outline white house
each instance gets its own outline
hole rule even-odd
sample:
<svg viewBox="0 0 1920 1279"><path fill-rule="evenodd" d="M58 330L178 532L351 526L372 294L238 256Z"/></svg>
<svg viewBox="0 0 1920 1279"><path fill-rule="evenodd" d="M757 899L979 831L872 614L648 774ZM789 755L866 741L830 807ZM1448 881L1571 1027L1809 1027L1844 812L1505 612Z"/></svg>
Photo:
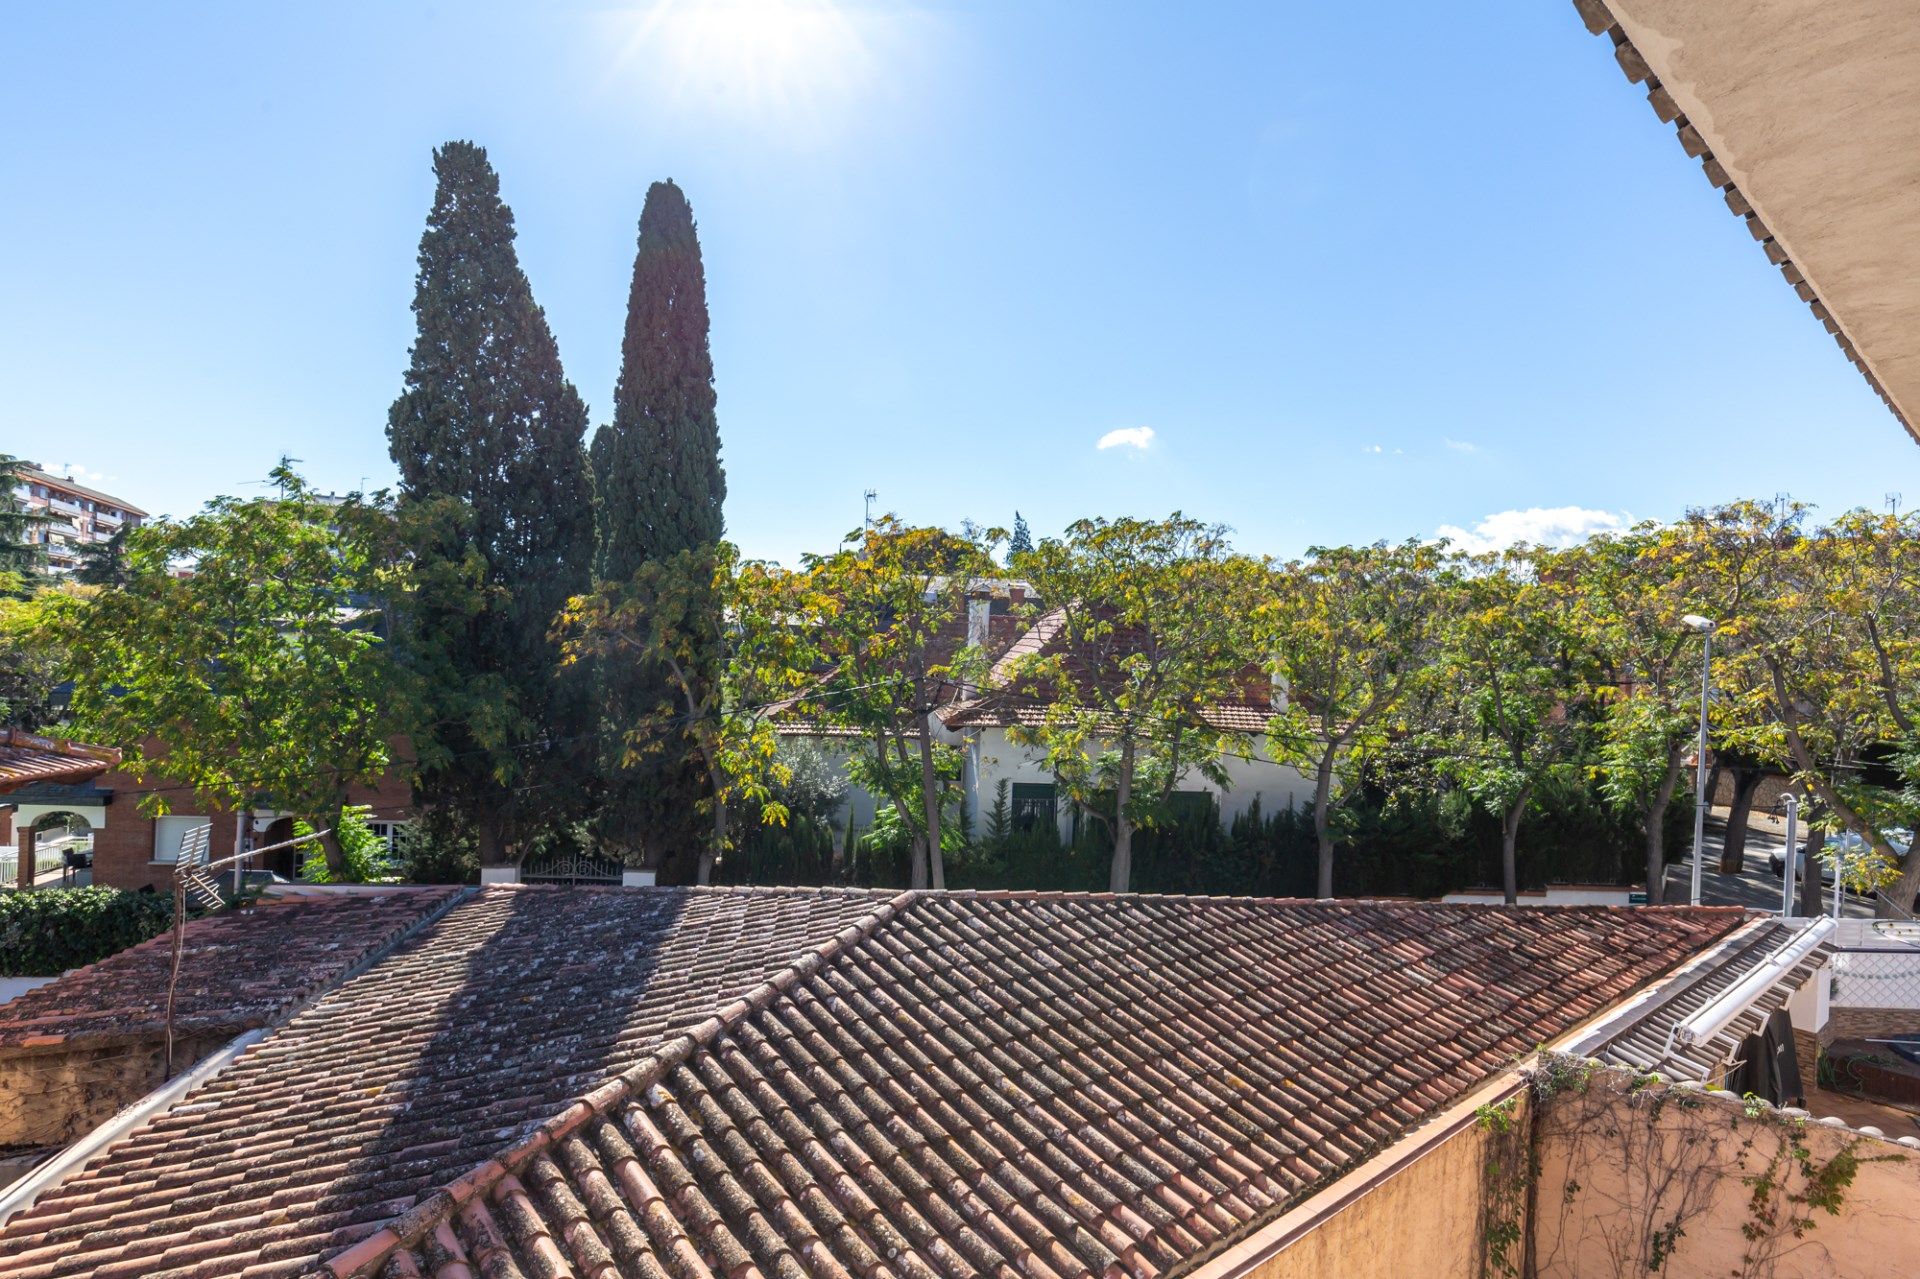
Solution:
<svg viewBox="0 0 1920 1279"><path fill-rule="evenodd" d="M937 739L962 751L962 803L971 830L981 830L1005 782L1015 822L1053 821L1064 841L1072 838L1075 815L1038 749L1014 742L1014 730L1041 722L1046 708L1027 697L1006 692L1020 659L1046 651L1058 630L1058 614L1044 614L1028 626L1010 610L1022 603L1022 586L1015 583L1010 597L1006 590L982 591L969 598L965 643L981 647L996 660L983 689L948 689L930 718ZM1258 801L1265 812L1312 804L1313 784L1295 769L1267 757L1264 732L1281 690L1250 678L1244 698L1212 705L1204 712L1209 722L1224 730L1247 735L1247 750L1224 758L1225 787L1194 771L1185 776L1176 793L1212 795L1224 824ZM781 724L782 735L810 740L835 759L847 759L863 745L853 733L802 720L789 720ZM856 786L850 795L852 829L857 832L872 824L876 797Z"/></svg>

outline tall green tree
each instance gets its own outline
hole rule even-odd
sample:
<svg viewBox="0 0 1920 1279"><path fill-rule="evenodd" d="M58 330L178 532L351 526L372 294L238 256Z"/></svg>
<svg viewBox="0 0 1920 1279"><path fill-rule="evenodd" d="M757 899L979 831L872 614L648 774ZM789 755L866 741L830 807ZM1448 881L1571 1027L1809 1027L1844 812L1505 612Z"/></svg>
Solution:
<svg viewBox="0 0 1920 1279"><path fill-rule="evenodd" d="M456 140L433 153L438 188L421 243L413 309L418 327L403 391L389 411L388 444L401 477L402 519L413 535L418 584L407 602L399 637L415 681L420 797L447 808L476 836L483 866L515 863L538 828L578 815L593 759L584 681L558 678L560 652L549 631L565 601L586 589L594 539L585 449L586 405L563 373L557 346L516 257L514 221L483 148Z"/></svg>
<svg viewBox="0 0 1920 1279"><path fill-rule="evenodd" d="M1731 746L1787 770L1816 800L1820 820L1853 831L1870 844L1876 856L1852 880L1856 889L1883 887L1897 907L1910 910L1920 886L1920 857L1898 858L1885 830L1915 824L1916 808L1894 787L1872 783L1864 765L1898 744L1911 750L1920 729L1920 514L1854 510L1825 525L1811 527L1807 507L1740 502L1692 513L1669 534L1683 549L1703 587L1704 611L1719 619L1714 677L1725 698L1716 708L1716 733ZM1805 905L1817 907L1818 878L1804 876Z"/></svg>
<svg viewBox="0 0 1920 1279"><path fill-rule="evenodd" d="M1590 659L1577 626L1578 610L1538 572L1548 552L1521 548L1475 557L1463 565L1447 587L1452 601L1443 618L1443 644L1419 694L1424 707L1414 739L1426 751L1430 772L1451 781L1500 822L1502 883L1505 903L1516 904L1518 889L1517 847L1521 823L1544 785L1578 767L1590 687Z"/></svg>
<svg viewBox="0 0 1920 1279"><path fill-rule="evenodd" d="M691 552L711 555L723 536L724 471L721 464L704 270L693 214L682 189L669 180L651 185L641 214L613 419L594 433L590 457L597 504L593 578L602 589L631 581L643 569ZM606 655L594 665L608 786L601 819L603 837L657 867L701 845L696 810L713 804L713 773L690 725L660 725L658 749L635 752L626 738L663 698L678 700L682 676L694 679L693 701L710 701L715 693L702 684L719 665L720 599L694 591L678 604L706 619L678 625L679 637L711 650L689 653L677 676L650 645Z"/></svg>
<svg viewBox="0 0 1920 1279"><path fill-rule="evenodd" d="M1324 898L1333 896L1335 853L1332 807L1336 785L1354 765L1387 744L1390 724L1416 679L1440 648L1443 631L1443 596L1437 578L1443 560L1439 548L1412 541L1403 544L1311 549L1306 559L1277 571L1261 620L1274 671L1285 692L1285 701L1269 724L1269 750L1277 761L1293 765L1314 780L1313 820L1318 849L1317 894Z"/></svg>
<svg viewBox="0 0 1920 1279"><path fill-rule="evenodd" d="M27 506L17 490L26 483L25 473L30 468L26 460L0 452L0 573L11 574L15 593L25 590L41 570L43 553L40 547L28 540L46 519Z"/></svg>
<svg viewBox="0 0 1920 1279"><path fill-rule="evenodd" d="M78 557L79 562L73 574L75 580L86 585L117 588L125 585L127 579L126 562L126 544L130 526L123 526L106 539L90 542L81 547Z"/></svg>
<svg viewBox="0 0 1920 1279"><path fill-rule="evenodd" d="M572 601L562 624L570 660L625 661L666 670L670 693L630 725L622 740L632 763L661 752L681 736L655 732L655 723L672 722L694 742L698 763L707 771L708 793L702 805L712 825L699 855L695 882L708 884L715 865L732 847L731 814L744 804L758 811L762 820L783 825L788 814L777 793L792 780L792 770L779 751L771 714L813 678L816 652L812 629L793 622L819 612L810 596L811 576L760 562L741 562L733 545L724 542L644 563L631 578ZM715 598L724 602L724 613L712 607Z"/></svg>
<svg viewBox="0 0 1920 1279"><path fill-rule="evenodd" d="M1017 566L1049 609L1035 627L1046 638L1038 652L1012 663L1010 691L1037 696L1045 709L1038 722L1008 730L1014 742L1039 749L1066 794L1112 833L1111 891L1130 890L1133 834L1166 819L1168 802L1183 778L1196 774L1224 786L1224 756L1248 753L1251 735L1211 721L1208 708L1244 694L1249 668L1259 666L1253 618L1266 586L1266 566L1233 553L1225 529L1175 514L1165 520L1082 520L1070 526L1064 539L1045 539Z"/></svg>
<svg viewBox="0 0 1920 1279"><path fill-rule="evenodd" d="M1702 584L1677 530L1647 523L1621 535L1601 535L1552 556L1550 572L1579 615L1578 626L1602 671L1601 717L1597 727L1600 777L1605 794L1620 810L1637 813L1643 829L1648 898L1653 905L1664 902L1668 861L1665 848L1666 815L1684 780L1688 753L1695 747L1699 723L1702 638L1680 620L1688 614L1711 610L1702 598Z"/></svg>
<svg viewBox="0 0 1920 1279"><path fill-rule="evenodd" d="M907 526L888 514L849 536L835 555L807 559L822 661L830 671L802 700L805 710L820 721L849 731L865 748L853 759L856 779L891 804L912 847L911 886L945 888L941 833L947 777L959 767L956 751L941 743L932 717L944 692L978 677L981 654L966 641L966 599L970 582L995 571L990 549L1003 531L968 529L957 535L938 528Z"/></svg>
<svg viewBox="0 0 1920 1279"><path fill-rule="evenodd" d="M376 780L388 764L396 687L374 600L392 595L391 512L354 494L341 503L320 500L283 464L274 474L281 494L252 500L217 498L193 518L145 524L129 536L125 584L118 590L80 588L43 594L48 640L65 657L74 685L71 709L77 731L124 750L123 767L139 779L157 778L190 788L202 801L233 810L260 806L284 809L320 829L336 830L350 785ZM337 839L323 839L328 867L337 876L347 870Z"/></svg>
<svg viewBox="0 0 1920 1279"><path fill-rule="evenodd" d="M1029 526L1023 515L1016 509L1014 522L1008 545L1008 557L1010 565L1014 558L1031 552L1034 546Z"/></svg>

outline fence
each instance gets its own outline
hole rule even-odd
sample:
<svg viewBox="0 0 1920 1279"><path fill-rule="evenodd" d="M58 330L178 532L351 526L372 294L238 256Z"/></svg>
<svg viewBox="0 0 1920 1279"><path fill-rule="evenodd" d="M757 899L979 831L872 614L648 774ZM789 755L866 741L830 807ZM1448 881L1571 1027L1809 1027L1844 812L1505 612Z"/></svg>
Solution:
<svg viewBox="0 0 1920 1279"><path fill-rule="evenodd" d="M34 888L59 887L72 881L67 874L66 857L61 847L36 846L34 862ZM0 890L14 890L19 887L20 867L17 846L0 847Z"/></svg>
<svg viewBox="0 0 1920 1279"><path fill-rule="evenodd" d="M1835 947L1832 957L1832 1031L1837 1038L1873 1040L1920 1033L1920 922L1901 920L1841 920L1835 935Z"/></svg>

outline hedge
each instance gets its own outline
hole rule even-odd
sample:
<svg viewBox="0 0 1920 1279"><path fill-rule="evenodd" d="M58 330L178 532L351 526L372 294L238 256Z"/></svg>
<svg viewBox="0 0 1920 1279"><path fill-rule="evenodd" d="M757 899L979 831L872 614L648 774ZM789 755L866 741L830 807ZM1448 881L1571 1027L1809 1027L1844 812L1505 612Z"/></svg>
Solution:
<svg viewBox="0 0 1920 1279"><path fill-rule="evenodd" d="M171 900L164 895L91 887L0 893L0 977L51 976L94 962L164 932L172 922Z"/></svg>

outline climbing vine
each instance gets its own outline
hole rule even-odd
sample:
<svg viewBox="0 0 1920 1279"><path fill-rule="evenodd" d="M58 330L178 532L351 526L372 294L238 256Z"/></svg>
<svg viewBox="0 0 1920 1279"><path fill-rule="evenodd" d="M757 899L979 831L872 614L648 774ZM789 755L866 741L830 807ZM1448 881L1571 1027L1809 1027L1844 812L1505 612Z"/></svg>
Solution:
<svg viewBox="0 0 1920 1279"><path fill-rule="evenodd" d="M1480 1223L1482 1279L1517 1279L1521 1275L1529 1192L1537 1176L1536 1158L1528 1120L1532 1112L1521 1110L1522 1096L1517 1094L1500 1102L1480 1106L1476 1111L1476 1123L1486 1135L1486 1154L1483 1166Z"/></svg>
<svg viewBox="0 0 1920 1279"><path fill-rule="evenodd" d="M1563 1056L1542 1054L1530 1071L1531 1118L1524 1157L1517 1156L1499 1140L1516 1125L1490 1107L1482 1121L1490 1136L1482 1206L1483 1275L1515 1277L1555 1271L1563 1250L1578 1249L1583 1274L1666 1275L1678 1255L1708 1247L1707 1215L1714 1212L1724 1231L1724 1187L1743 1187L1740 1255L1680 1269L1744 1279L1772 1279L1786 1256L1821 1243L1810 1237L1821 1215L1839 1215L1862 1163L1905 1159L1858 1136L1824 1159L1809 1141L1806 1117L1783 1113L1752 1095L1742 1098ZM1532 1255L1544 1237L1548 1255ZM1590 1184L1573 1179L1579 1168Z"/></svg>

